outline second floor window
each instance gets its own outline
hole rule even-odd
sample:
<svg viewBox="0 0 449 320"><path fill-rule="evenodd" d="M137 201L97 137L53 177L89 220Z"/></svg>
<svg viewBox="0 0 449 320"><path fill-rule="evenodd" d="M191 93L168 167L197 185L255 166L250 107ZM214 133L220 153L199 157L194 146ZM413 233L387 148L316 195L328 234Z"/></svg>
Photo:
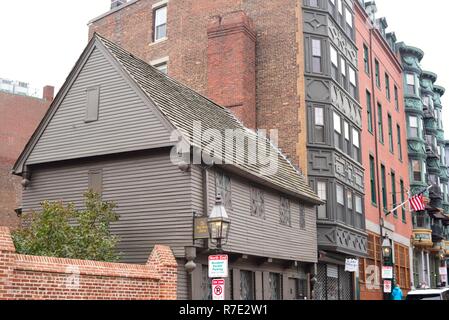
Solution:
<svg viewBox="0 0 449 320"><path fill-rule="evenodd" d="M383 208L384 210L388 210L387 196L386 177L386 173L385 166L381 165L381 174L382 192Z"/></svg>
<svg viewBox="0 0 449 320"><path fill-rule="evenodd" d="M367 46L365 44L364 46L364 68L366 73L369 74L370 74L370 70L369 55L369 50Z"/></svg>
<svg viewBox="0 0 449 320"><path fill-rule="evenodd" d="M388 74L385 74L385 81L386 93L386 97L389 101L391 99L390 84L390 79Z"/></svg>
<svg viewBox="0 0 449 320"><path fill-rule="evenodd" d="M261 190L255 187L251 187L250 197L251 205L251 209L250 207L251 212L251 216L254 216L260 218L265 218L264 194L265 193Z"/></svg>
<svg viewBox="0 0 449 320"><path fill-rule="evenodd" d="M216 196L220 195L225 206L225 208L230 209L232 208L232 200L231 185L231 181L230 177L222 173L216 172L215 176L216 180Z"/></svg>
<svg viewBox="0 0 449 320"><path fill-rule="evenodd" d="M418 138L420 137L419 132L419 126L418 117L414 116L409 116L409 137L412 138Z"/></svg>
<svg viewBox="0 0 449 320"><path fill-rule="evenodd" d="M280 199L280 223L283 225L287 226L291 226L291 214L290 203L289 199L282 197Z"/></svg>
<svg viewBox="0 0 449 320"><path fill-rule="evenodd" d="M392 203L392 207L395 208L397 204L396 184L396 177L394 172L391 172L391 187ZM394 216L397 217L398 213L397 215L398 209L396 212L395 210Z"/></svg>
<svg viewBox="0 0 449 320"><path fill-rule="evenodd" d="M413 160L411 161L412 173L413 181L418 182L422 182L422 165L421 161L417 160Z"/></svg>
<svg viewBox="0 0 449 320"><path fill-rule="evenodd" d="M379 134L379 139L381 143L384 143L384 139L383 122L382 105L380 104L378 104L378 124L379 130L378 128Z"/></svg>
<svg viewBox="0 0 449 320"><path fill-rule="evenodd" d="M371 200L372 204L377 205L377 194L376 185L375 166L375 162L374 157L370 155L370 178L371 196Z"/></svg>
<svg viewBox="0 0 449 320"><path fill-rule="evenodd" d="M404 203L405 201L405 194L404 181L402 180L400 180L401 196L401 203ZM406 219L406 210L404 205L401 210L402 210L402 220L405 224L407 220Z"/></svg>
<svg viewBox="0 0 449 320"><path fill-rule="evenodd" d="M372 110L371 93L368 91L366 91L366 101L367 109L368 127L368 131L371 133L373 133L373 117Z"/></svg>
<svg viewBox="0 0 449 320"><path fill-rule="evenodd" d="M376 84L380 89L381 84L380 77L380 68L379 61L377 60L375 60L375 74Z"/></svg>
<svg viewBox="0 0 449 320"><path fill-rule="evenodd" d="M410 94L416 94L415 76L412 74L408 74L406 75L407 93Z"/></svg>
<svg viewBox="0 0 449 320"><path fill-rule="evenodd" d="M154 41L157 41L166 38L167 34L167 5L154 9Z"/></svg>
<svg viewBox="0 0 449 320"><path fill-rule="evenodd" d="M315 118L314 141L323 143L324 141L324 127L325 129L324 122L324 108L322 107L315 107L315 112L314 116Z"/></svg>
<svg viewBox="0 0 449 320"><path fill-rule="evenodd" d="M321 40L316 39L312 39L312 71L315 73L321 73L322 71L322 57Z"/></svg>
<svg viewBox="0 0 449 320"><path fill-rule="evenodd" d="M317 213L318 219L327 219L327 204L326 206L327 198L327 186L326 182L320 181L318 182L317 183L317 193L320 199L324 202L326 202L322 205L317 207Z"/></svg>

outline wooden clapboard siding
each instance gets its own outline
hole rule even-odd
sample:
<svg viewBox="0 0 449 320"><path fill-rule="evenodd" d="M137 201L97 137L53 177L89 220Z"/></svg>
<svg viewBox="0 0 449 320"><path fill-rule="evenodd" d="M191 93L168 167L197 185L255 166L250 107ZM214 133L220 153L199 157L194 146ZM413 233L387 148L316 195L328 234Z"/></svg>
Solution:
<svg viewBox="0 0 449 320"><path fill-rule="evenodd" d="M27 160L28 165L33 164L120 152L141 150L169 144L170 133L158 117L147 101L144 101L99 49L94 48L90 56L51 120ZM99 120L85 124L87 96L87 89L99 85L100 91Z"/></svg>
<svg viewBox="0 0 449 320"><path fill-rule="evenodd" d="M156 154L121 157L109 160L100 160L82 161L76 164L43 167L33 171L33 179L31 185L24 191L23 208L25 212L34 209L39 209L39 203L44 200L55 200L74 201L78 207L82 207L82 195L88 188L88 172L92 169L102 168L103 177L103 199L107 201L113 201L118 204L117 211L120 215L120 220L112 225L112 232L120 236L121 240L118 249L122 254L123 262L138 263L143 263L147 260L154 244L166 244L172 248L176 257L184 257L184 247L192 244L192 213L190 179L190 174L181 172L178 168L170 162L168 151Z"/></svg>

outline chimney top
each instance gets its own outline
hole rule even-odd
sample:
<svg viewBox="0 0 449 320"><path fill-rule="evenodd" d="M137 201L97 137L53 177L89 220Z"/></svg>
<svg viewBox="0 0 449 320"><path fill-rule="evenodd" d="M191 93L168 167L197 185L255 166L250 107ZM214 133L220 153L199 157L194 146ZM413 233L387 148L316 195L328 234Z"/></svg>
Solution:
<svg viewBox="0 0 449 320"><path fill-rule="evenodd" d="M43 88L43 99L49 102L52 102L54 98L54 87L48 85Z"/></svg>
<svg viewBox="0 0 449 320"><path fill-rule="evenodd" d="M111 10L123 5L124 4L128 1L126 0L111 0Z"/></svg>

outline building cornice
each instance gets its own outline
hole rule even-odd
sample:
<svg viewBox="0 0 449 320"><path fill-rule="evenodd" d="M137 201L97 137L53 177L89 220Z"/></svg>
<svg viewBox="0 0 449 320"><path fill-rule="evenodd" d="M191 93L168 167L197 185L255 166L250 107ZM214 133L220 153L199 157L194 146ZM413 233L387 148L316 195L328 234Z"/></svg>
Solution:
<svg viewBox="0 0 449 320"><path fill-rule="evenodd" d="M134 4L140 0L131 0L126 3L120 6L110 10L107 12L90 20L87 25L89 26L90 25L108 16L121 10Z"/></svg>

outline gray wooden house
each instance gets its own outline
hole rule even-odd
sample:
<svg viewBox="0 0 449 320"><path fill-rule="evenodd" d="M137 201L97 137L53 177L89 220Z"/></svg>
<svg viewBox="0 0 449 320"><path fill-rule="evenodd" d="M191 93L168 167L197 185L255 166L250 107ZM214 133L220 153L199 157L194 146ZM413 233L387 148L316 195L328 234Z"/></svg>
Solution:
<svg viewBox="0 0 449 320"><path fill-rule="evenodd" d="M187 166L174 164L170 157L176 142L170 137L175 129L193 152L206 150L208 145L192 143L194 121L201 121L203 130L215 129L222 133L227 129L241 129L247 139L260 141L260 137L246 128L227 110L167 76L108 40L95 35L82 54L44 118L15 165L13 173L24 177L23 212L38 208L42 200L61 200L82 206L83 193L90 188L101 193L103 199L117 203L120 220L111 227L122 238L119 247L124 262L144 263L155 244L167 244L172 248L179 264L178 293L181 299L210 299L210 282L207 276L207 258L213 247L207 240L193 241L193 213L206 215L211 212L217 193L223 197L231 223L229 239L223 250L230 256L230 276L227 282L226 296L230 299L293 299L310 294L309 284L317 259L317 234L315 205L322 203L303 177L270 142L265 141L278 164L275 174L263 175L259 165L240 163L220 165L191 164ZM190 275L186 271L186 247L196 247L196 268Z"/></svg>

